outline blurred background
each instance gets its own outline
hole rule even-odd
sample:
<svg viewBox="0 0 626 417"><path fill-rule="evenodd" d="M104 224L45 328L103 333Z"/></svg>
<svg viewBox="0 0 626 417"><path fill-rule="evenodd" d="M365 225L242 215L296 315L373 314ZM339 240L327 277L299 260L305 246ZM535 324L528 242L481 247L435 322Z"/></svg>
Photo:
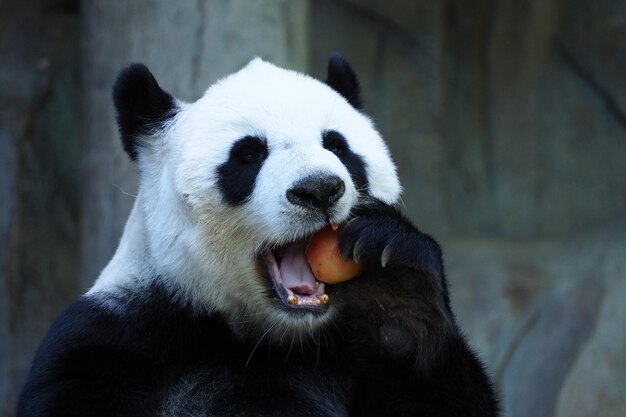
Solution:
<svg viewBox="0 0 626 417"><path fill-rule="evenodd" d="M487 363L499 391L506 417L626 416L626 0L253 0L83 0L0 0L0 417L10 417L38 342L61 309L88 288L113 253L132 204L138 178L122 149L115 127L110 90L117 72L132 61L145 62L164 88L183 100L194 101L218 78L240 68L255 56L323 78L328 57L334 50L345 55L361 79L366 108L389 143L405 188L403 202L413 222L443 242L455 311L473 346Z"/></svg>

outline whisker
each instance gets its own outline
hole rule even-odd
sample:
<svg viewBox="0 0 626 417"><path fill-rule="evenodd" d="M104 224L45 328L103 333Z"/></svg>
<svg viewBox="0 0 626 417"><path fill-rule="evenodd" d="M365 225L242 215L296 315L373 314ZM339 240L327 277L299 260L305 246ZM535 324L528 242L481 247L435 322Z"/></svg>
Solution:
<svg viewBox="0 0 626 417"><path fill-rule="evenodd" d="M320 337L322 337L318 334L321 332L315 332L317 333L312 336L314 341L315 343L316 341L317 349L316 362L315 367L317 368L319 363L320 355L320 350L321 348ZM315 336L317 335L317 341L315 337Z"/></svg>
<svg viewBox="0 0 626 417"><path fill-rule="evenodd" d="M135 198L138 196L133 194L132 194L123 190L121 186L117 184L113 183L111 184L118 189L121 193L127 196L129 196Z"/></svg>
<svg viewBox="0 0 626 417"><path fill-rule="evenodd" d="M276 326L278 322L276 322L271 326L269 327L261 337L254 347L247 360L246 363L245 367L247 368L254 353L260 344L261 342L270 331Z"/></svg>
<svg viewBox="0 0 626 417"><path fill-rule="evenodd" d="M227 322L225 323L230 325L233 324L237 324L252 323L258 321L254 319L249 319L251 320L232 321Z"/></svg>
<svg viewBox="0 0 626 417"><path fill-rule="evenodd" d="M295 338L295 334L292 334L292 338L291 343L285 358L285 363L287 363L288 358L293 347L294 342Z"/></svg>

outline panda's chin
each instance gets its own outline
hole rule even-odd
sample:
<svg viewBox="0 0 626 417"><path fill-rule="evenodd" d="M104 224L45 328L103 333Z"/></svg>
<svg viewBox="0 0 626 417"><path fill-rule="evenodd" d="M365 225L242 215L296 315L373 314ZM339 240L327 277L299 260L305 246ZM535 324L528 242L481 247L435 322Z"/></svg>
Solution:
<svg viewBox="0 0 626 417"><path fill-rule="evenodd" d="M306 241L300 240L272 250L268 250L261 254L274 289L284 308L291 310L307 310L315 312L322 312L327 309L328 297L324 292L325 284L316 280L305 257Z"/></svg>

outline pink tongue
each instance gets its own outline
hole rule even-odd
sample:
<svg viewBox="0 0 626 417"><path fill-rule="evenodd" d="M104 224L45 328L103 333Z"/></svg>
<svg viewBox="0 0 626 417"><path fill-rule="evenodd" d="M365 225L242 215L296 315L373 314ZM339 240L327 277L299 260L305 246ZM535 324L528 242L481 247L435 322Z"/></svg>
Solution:
<svg viewBox="0 0 626 417"><path fill-rule="evenodd" d="M299 295L311 295L315 293L315 279L309 266L305 258L305 250L306 244L303 242L291 244L285 247L280 265L281 274L284 286Z"/></svg>

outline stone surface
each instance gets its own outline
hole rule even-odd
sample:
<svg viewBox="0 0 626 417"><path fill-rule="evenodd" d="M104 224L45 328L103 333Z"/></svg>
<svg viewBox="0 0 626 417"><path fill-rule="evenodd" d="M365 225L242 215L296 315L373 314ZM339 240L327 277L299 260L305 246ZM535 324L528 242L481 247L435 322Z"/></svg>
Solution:
<svg viewBox="0 0 626 417"><path fill-rule="evenodd" d="M555 239L576 236L581 228L598 228L623 213L626 205L626 177L622 166L626 156L626 126L622 102L626 91L623 80L626 21L623 3L618 0L603 0L590 4L579 1L534 0L526 2L513 1L413 2L405 9L377 0L312 1L311 66L318 69L331 51L343 51L361 75L367 112L373 116L396 158L405 188L403 200L411 216L437 235L461 235L532 239Z"/></svg>
<svg viewBox="0 0 626 417"><path fill-rule="evenodd" d="M605 294L604 301L600 309L594 330L588 342L581 348L579 355L564 384L558 399L556 417L590 417L594 416L613 417L622 417L626 414L626 304L623 299L626 294L626 241L621 244L608 248L602 262L598 267L596 279L599 285L603 285ZM626 226L621 230L626 233Z"/></svg>
<svg viewBox="0 0 626 417"><path fill-rule="evenodd" d="M624 126L608 113L603 103L603 98L573 66L558 46L561 38L562 22L567 16L568 3L537 0L528 2L503 1L494 12L494 23L489 55L489 71L492 76L489 90L490 112L491 156L494 176L493 203L494 231L499 235L525 237L555 237L576 235L581 226L596 227L622 213L625 203L626 178L622 168L626 147ZM611 52L618 56L619 48L610 44ZM578 45L572 43L571 50L577 55ZM586 37L593 38L595 33L584 30Z"/></svg>
<svg viewBox="0 0 626 417"><path fill-rule="evenodd" d="M69 300L77 294L78 210L78 166L77 162L79 113L78 74L78 8L72 2L35 0L30 2L3 1L0 17L0 169L0 416L12 416L19 391L28 371L34 350L53 319Z"/></svg>
<svg viewBox="0 0 626 417"><path fill-rule="evenodd" d="M459 320L471 341L488 365L500 394L505 415L512 417L548 416L579 417L596 415L621 416L626 406L624 377L626 364L624 290L626 283L626 218L606 227L568 242L521 242L497 240L452 240L445 243L453 304Z"/></svg>
<svg viewBox="0 0 626 417"><path fill-rule="evenodd" d="M605 100L604 105L608 115L619 120L622 126L626 126L626 80L623 75L626 71L626 2L615 0L606 0L591 2L580 0L568 0L565 5L560 34L560 49L568 55L570 63L580 76L585 78L587 83L593 88L596 93L602 95Z"/></svg>

